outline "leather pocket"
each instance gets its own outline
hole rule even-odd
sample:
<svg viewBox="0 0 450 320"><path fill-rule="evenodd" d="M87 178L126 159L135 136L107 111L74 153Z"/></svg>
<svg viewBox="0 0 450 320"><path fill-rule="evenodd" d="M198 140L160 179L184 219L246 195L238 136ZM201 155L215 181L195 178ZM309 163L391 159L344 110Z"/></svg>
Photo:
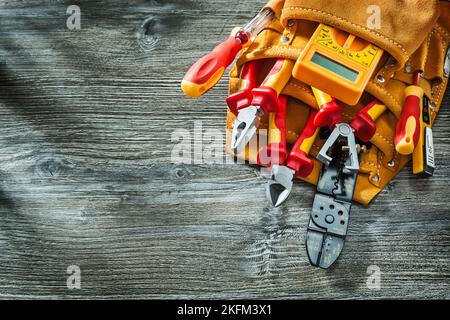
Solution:
<svg viewBox="0 0 450 320"><path fill-rule="evenodd" d="M282 12L281 21L284 26L288 25L290 20L295 20L299 19L320 22L350 33L368 41L387 51L399 62L400 67L408 61L421 44L436 22L439 16L439 0L407 0L401 1L379 0L374 7L374 0L347 0L344 5L341 1L318 0L286 0ZM371 19L376 19L380 23L370 24Z"/></svg>

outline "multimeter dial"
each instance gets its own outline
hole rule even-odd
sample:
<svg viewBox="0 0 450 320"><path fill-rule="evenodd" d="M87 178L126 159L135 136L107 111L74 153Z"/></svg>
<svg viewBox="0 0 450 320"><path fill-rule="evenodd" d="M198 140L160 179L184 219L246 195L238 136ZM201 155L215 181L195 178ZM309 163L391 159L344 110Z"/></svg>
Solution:
<svg viewBox="0 0 450 320"><path fill-rule="evenodd" d="M349 59L365 67L370 67L374 61L377 55L379 48L369 43L346 32L326 26L323 26L318 34L315 41L321 46L331 50L341 56Z"/></svg>
<svg viewBox="0 0 450 320"><path fill-rule="evenodd" d="M384 51L380 48L369 42L356 36L326 25L320 24L298 58L292 74L295 78L332 96L350 105L355 105L359 101L382 56Z"/></svg>

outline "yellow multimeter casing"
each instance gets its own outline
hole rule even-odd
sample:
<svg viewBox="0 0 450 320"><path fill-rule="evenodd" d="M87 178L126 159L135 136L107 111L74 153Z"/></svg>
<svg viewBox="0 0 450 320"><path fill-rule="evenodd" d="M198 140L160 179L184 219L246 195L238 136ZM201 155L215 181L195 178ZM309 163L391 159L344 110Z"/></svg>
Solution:
<svg viewBox="0 0 450 320"><path fill-rule="evenodd" d="M343 31L321 24L320 24L312 37L300 55L293 70L293 77L311 86L323 91L340 100L350 105L356 105L361 97L381 58L384 52L382 49L362 39Z"/></svg>

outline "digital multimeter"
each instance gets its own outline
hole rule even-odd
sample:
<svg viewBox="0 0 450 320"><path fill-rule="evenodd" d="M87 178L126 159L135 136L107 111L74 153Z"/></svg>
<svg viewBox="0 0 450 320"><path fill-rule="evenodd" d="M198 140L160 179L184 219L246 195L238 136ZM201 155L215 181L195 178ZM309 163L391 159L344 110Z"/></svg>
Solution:
<svg viewBox="0 0 450 320"><path fill-rule="evenodd" d="M376 46L362 39L343 31L322 24L321 23L298 59L293 71L293 76L297 79L307 84L325 92L336 98L350 105L356 105L360 98L369 80L372 76L382 56L384 51Z"/></svg>

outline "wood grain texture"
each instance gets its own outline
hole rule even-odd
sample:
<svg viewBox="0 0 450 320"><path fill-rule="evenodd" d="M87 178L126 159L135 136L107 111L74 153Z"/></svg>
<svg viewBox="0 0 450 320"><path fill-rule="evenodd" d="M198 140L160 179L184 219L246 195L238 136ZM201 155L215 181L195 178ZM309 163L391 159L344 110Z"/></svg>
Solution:
<svg viewBox="0 0 450 320"><path fill-rule="evenodd" d="M352 212L348 241L338 264L329 272L309 267L304 245L305 233L314 194L313 186L296 183L288 205L278 209L269 208L265 201L265 182L255 167L233 164L176 165L170 162L173 130L183 128L192 132L194 120L202 120L203 129L223 130L226 111L224 105L228 81L222 80L216 90L197 101L185 99L179 90L179 82L188 66L227 35L233 26L244 24L264 2L229 0L79 1L82 31L69 31L66 27L66 9L72 1L11 1L0 3L0 194L0 298L379 298L450 298L450 198L449 177L450 141L449 136L450 98L448 92L435 128L438 169L433 179L418 179L405 169L367 209L356 205ZM380 266L382 274L381 291L371 291L366 287L368 265ZM82 290L68 290L66 268L77 264L82 271Z"/></svg>

